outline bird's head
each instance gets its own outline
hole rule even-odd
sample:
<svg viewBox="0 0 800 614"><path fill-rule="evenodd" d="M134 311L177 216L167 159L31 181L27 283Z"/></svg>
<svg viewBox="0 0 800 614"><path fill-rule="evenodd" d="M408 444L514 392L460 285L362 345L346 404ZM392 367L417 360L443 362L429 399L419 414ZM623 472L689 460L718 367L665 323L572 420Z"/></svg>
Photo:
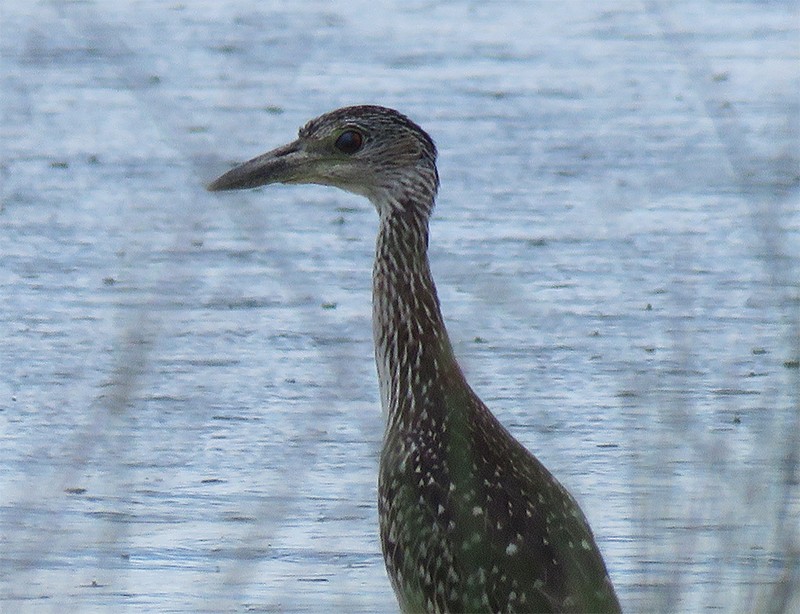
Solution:
<svg viewBox="0 0 800 614"><path fill-rule="evenodd" d="M436 147L428 134L408 118L394 110L378 106L355 106L338 109L310 121L300 130L296 140L237 166L214 181L207 188L212 191L243 189L274 183L330 185L369 198L382 216L398 209L406 210L413 208L426 216L430 213L438 186L438 176L436 168Z"/></svg>

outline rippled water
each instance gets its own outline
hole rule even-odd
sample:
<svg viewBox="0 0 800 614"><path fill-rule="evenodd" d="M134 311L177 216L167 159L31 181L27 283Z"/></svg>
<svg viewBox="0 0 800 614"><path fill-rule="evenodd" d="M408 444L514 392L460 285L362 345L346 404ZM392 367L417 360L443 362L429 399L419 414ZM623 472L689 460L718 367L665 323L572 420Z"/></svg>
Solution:
<svg viewBox="0 0 800 614"><path fill-rule="evenodd" d="M473 385L502 421L576 494L593 526L622 600L628 611L753 611L785 587L798 593L798 501L800 258L798 13L792 2L441 2L258 2L4 2L0 12L2 128L0 239L0 611L25 611L396 611L377 538L376 475L382 428L372 356L369 293L376 216L368 203L344 193L317 187L282 187L224 196L207 194L202 185L230 165L284 142L310 117L344 104L367 102L397 107L426 127L439 144L442 188L432 230L432 263L452 339Z"/></svg>

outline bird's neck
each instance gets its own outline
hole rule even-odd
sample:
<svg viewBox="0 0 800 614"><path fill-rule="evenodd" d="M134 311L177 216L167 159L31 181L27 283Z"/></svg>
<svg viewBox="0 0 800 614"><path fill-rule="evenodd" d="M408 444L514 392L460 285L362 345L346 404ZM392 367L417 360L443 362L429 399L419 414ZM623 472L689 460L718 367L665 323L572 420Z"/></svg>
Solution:
<svg viewBox="0 0 800 614"><path fill-rule="evenodd" d="M389 429L409 429L417 418L437 409L431 399L440 393L452 378L461 379L460 371L455 361L441 313L439 301L431 274L427 252L428 242L428 218L417 214L394 210L381 216L373 275L373 328L377 368L383 408L387 414Z"/></svg>

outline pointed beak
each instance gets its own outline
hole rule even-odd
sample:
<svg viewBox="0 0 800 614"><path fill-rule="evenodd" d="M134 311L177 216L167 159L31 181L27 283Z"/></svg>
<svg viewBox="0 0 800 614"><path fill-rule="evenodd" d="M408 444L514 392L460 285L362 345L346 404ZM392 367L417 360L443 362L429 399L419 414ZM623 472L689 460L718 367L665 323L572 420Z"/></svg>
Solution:
<svg viewBox="0 0 800 614"><path fill-rule="evenodd" d="M220 191L244 189L275 183L294 183L301 179L306 156L299 141L294 141L250 160L230 170L219 177L206 187L210 191Z"/></svg>

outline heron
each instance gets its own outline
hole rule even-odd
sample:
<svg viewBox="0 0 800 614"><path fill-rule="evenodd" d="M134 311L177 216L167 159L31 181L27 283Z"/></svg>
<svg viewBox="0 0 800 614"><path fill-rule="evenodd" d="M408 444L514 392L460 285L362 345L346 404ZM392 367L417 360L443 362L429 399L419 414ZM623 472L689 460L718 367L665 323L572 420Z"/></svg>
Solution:
<svg viewBox="0 0 800 614"><path fill-rule="evenodd" d="M429 263L429 224L439 185L435 142L422 128L400 112L380 106L362 105L338 109L311 120L299 130L297 139L231 169L207 186L210 191L237 190L274 183L330 185L367 198L375 206L379 219L372 282L372 320L377 376L386 423L378 475L378 507L381 543L387 572L403 612L621 612L621 608L602 556L586 518L574 497L496 418L469 385L457 361L445 325Z"/></svg>

